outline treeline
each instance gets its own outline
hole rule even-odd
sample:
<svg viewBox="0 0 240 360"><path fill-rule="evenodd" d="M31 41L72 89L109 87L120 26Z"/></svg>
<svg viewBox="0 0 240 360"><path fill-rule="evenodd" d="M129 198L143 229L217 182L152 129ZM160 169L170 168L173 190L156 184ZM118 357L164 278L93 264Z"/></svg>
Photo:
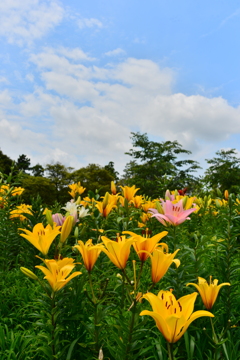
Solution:
<svg viewBox="0 0 240 360"><path fill-rule="evenodd" d="M14 172L15 175L22 174L18 177L19 185L26 188L22 196L24 202L30 203L32 198L39 195L44 203L48 205L53 205L55 201L63 203L69 200L68 185L80 181L82 186L87 189L83 195L93 197L97 188L98 194L103 195L106 191L110 191L110 184L113 180L118 184L131 186L134 185L140 189L138 193L142 194L155 198L163 195L166 189L187 189L188 193L203 195L209 191L218 189L222 192L227 189L231 192L237 193L240 189L240 160L235 149L217 151L216 156L212 159L206 159L209 166L203 177L196 174L200 168L199 163L193 160L187 159L191 153L190 151L183 149L181 144L177 141L170 141L160 142L150 141L147 135L138 133L131 132L132 148L126 153L132 158L130 162L126 164L123 175L120 177L112 160L106 166L101 166L97 164L91 164L77 170L71 167L67 167L59 162L48 164L44 167L40 164L32 166L29 158L25 154L20 155L16 162L11 159L0 150L0 170L2 174L9 174Z"/></svg>

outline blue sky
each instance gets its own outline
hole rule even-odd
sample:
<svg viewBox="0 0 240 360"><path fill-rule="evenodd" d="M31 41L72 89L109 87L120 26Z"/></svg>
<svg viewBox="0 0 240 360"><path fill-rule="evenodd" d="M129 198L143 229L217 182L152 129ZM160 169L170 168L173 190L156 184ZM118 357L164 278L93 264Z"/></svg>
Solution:
<svg viewBox="0 0 240 360"><path fill-rule="evenodd" d="M131 148L130 131L146 132L155 141L176 140L192 153L191 158L200 162L201 166L206 167L205 159L212 158L218 149L236 148L239 155L240 111L240 41L240 1L205 0L163 1L90 0L83 2L72 0L66 1L44 0L9 0L0 4L0 62L0 144L1 150L15 160L23 153L31 159L32 165L59 161L76 169L91 163L105 165L112 160L120 173L130 158L123 154Z"/></svg>

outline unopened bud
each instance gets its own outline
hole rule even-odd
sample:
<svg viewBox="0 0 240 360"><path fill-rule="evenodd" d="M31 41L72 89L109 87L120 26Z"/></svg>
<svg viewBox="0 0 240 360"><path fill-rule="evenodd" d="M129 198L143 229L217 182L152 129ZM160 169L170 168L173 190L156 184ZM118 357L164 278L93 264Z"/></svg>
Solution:
<svg viewBox="0 0 240 360"><path fill-rule="evenodd" d="M60 241L63 244L66 240L70 234L73 226L73 220L74 220L73 216L68 216L64 222L61 230Z"/></svg>
<svg viewBox="0 0 240 360"><path fill-rule="evenodd" d="M22 272L23 273L30 278L34 280L38 280L38 278L33 272L28 269L24 267L20 267L20 269Z"/></svg>
<svg viewBox="0 0 240 360"><path fill-rule="evenodd" d="M46 211L46 215L45 213L47 221L50 226L53 227L53 224L52 213L48 208Z"/></svg>
<svg viewBox="0 0 240 360"><path fill-rule="evenodd" d="M104 356L103 358L103 353L102 348L100 348L99 353L98 360L103 360Z"/></svg>
<svg viewBox="0 0 240 360"><path fill-rule="evenodd" d="M163 209L159 201L156 201L156 207L157 211L161 214L165 214L164 213Z"/></svg>

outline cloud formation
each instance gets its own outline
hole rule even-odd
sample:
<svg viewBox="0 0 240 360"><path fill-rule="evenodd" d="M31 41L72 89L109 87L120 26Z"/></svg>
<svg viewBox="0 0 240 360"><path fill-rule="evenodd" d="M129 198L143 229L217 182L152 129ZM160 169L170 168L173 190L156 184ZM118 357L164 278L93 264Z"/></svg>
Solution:
<svg viewBox="0 0 240 360"><path fill-rule="evenodd" d="M106 52L104 55L109 56L116 56L125 54L125 51L123 49L119 48L118 48L116 49L115 49L111 51Z"/></svg>
<svg viewBox="0 0 240 360"><path fill-rule="evenodd" d="M83 19L79 19L77 23L80 29L86 28L90 28L94 27L101 28L103 27L103 25L101 21L95 18L81 18Z"/></svg>
<svg viewBox="0 0 240 360"><path fill-rule="evenodd" d="M49 48L38 54L32 54L30 58L31 63L36 67L35 75L41 79L42 86L36 86L33 93L26 94L21 100L14 104L19 120L11 122L11 110L12 99L8 92L0 92L0 103L5 104L4 110L6 117L0 121L0 125L5 141L23 146L21 153L32 154L33 161L43 163L58 161L77 168L92 163L98 163L105 166L109 161L113 161L121 172L129 158L123 154L131 148L130 131L146 132L160 141L165 140L178 140L183 147L193 152L195 159L208 157L200 148L199 143L204 142L207 149L214 142L226 140L234 133L240 132L240 108L231 107L226 100L220 97L210 98L198 95L188 96L182 93L174 93L173 86L176 80L176 73L171 68L162 68L153 61L145 59L128 58L123 61L101 67L96 65L92 59L80 49L63 48L57 49ZM6 104L9 104L9 119L7 115Z"/></svg>
<svg viewBox="0 0 240 360"><path fill-rule="evenodd" d="M63 17L64 10L56 1L52 0L12 0L8 1L0 1L0 36L6 37L9 43L15 43L21 46L24 44L31 44L33 40L38 39L47 34L51 29L59 24Z"/></svg>

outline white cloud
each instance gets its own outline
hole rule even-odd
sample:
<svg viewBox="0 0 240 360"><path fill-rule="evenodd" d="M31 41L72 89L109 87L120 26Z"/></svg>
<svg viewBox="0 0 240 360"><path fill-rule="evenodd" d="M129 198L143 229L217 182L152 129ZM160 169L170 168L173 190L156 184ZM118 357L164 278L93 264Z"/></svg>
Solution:
<svg viewBox="0 0 240 360"><path fill-rule="evenodd" d="M60 23L63 17L63 9L55 0L9 0L0 2L0 36L6 37L9 43L17 43L18 45L31 44L33 40L38 39L45 35L49 31Z"/></svg>
<svg viewBox="0 0 240 360"><path fill-rule="evenodd" d="M64 56L69 59L76 61L86 60L91 61L95 60L95 59L90 57L84 52L79 48L69 49L70 48L61 47L57 49L56 48L56 52Z"/></svg>
<svg viewBox="0 0 240 360"><path fill-rule="evenodd" d="M0 83L4 83L8 84L9 82L7 78L6 77L0 76Z"/></svg>
<svg viewBox="0 0 240 360"><path fill-rule="evenodd" d="M205 150L212 147L214 143L218 146L219 142L227 140L231 135L240 132L240 107L236 108L230 106L226 100L220 97L210 98L198 95L190 96L180 93L173 93L172 86L175 81L175 74L170 68L161 68L154 62L150 60L129 58L124 61L104 67L98 67L91 64L83 65L84 56L68 49L63 48L59 50L49 49L39 54L32 55L31 60L36 66L42 80L42 88L36 88L34 93L25 95L18 104L14 105L18 112L19 120L18 124L10 122L10 114L3 126L8 129L4 133L9 144L21 144L28 154L37 152L34 158L37 162L48 163L52 160L59 161L76 168L92 163L106 164L112 160L121 172L129 158L123 154L131 148L130 131L146 132L160 140L178 140L183 147L194 152L195 159L209 158ZM2 92L0 96L0 102L9 104L9 115L11 112L11 98L8 92ZM200 145L205 144L204 151ZM17 138L11 141L14 134Z"/></svg>
<svg viewBox="0 0 240 360"><path fill-rule="evenodd" d="M77 23L80 29L87 28L85 27L90 28L95 27L100 28L104 27L103 26L102 22L100 20L93 18L82 18L84 19L79 19Z"/></svg>
<svg viewBox="0 0 240 360"><path fill-rule="evenodd" d="M116 49L115 49L111 51L106 52L104 55L109 56L116 56L125 54L125 51L123 49L119 48L118 48Z"/></svg>

